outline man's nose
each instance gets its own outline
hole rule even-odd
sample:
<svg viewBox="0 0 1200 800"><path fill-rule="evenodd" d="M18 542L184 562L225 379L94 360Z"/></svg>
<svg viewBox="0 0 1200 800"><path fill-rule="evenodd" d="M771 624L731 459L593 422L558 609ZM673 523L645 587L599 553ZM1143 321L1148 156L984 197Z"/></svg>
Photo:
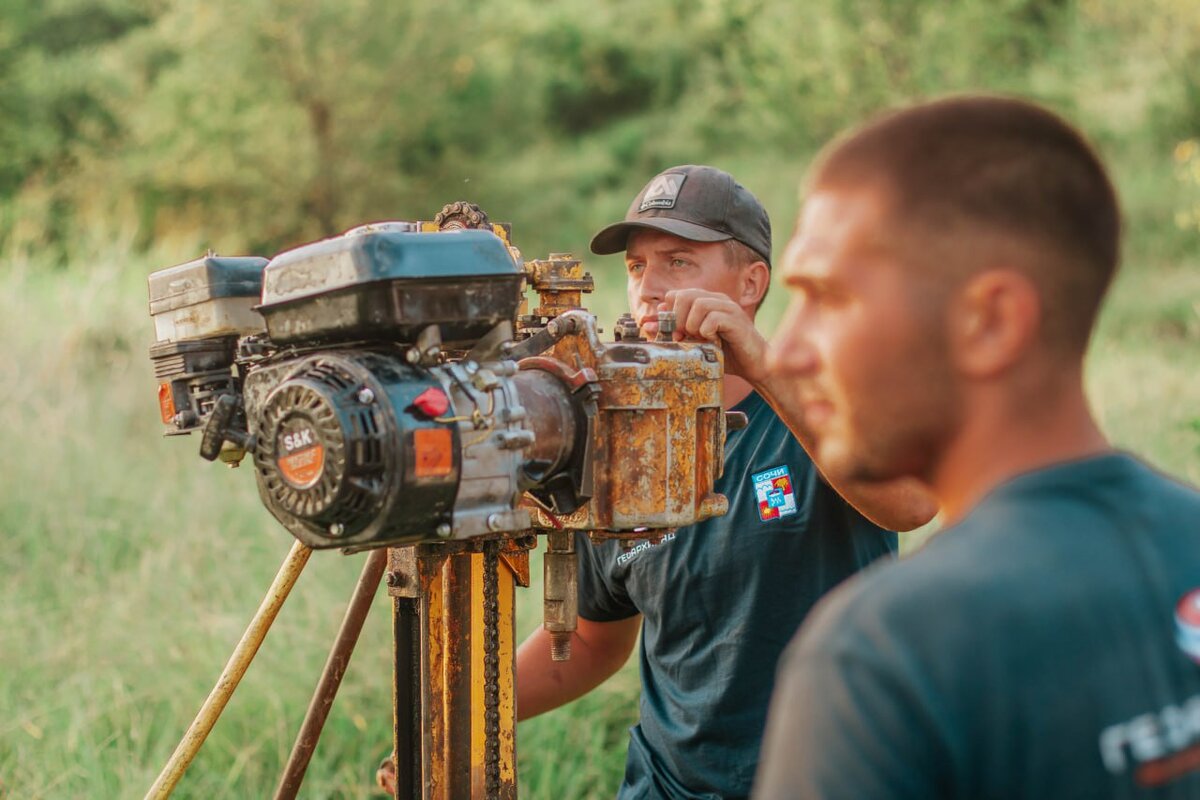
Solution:
<svg viewBox="0 0 1200 800"><path fill-rule="evenodd" d="M771 339L766 358L766 368L769 373L797 376L811 375L815 372L819 362L818 354L801 318L796 314L788 314L782 322L776 333Z"/></svg>
<svg viewBox="0 0 1200 800"><path fill-rule="evenodd" d="M642 278L638 287L640 300L647 304L656 304L664 301L666 293L668 289L662 271L648 265L643 272Z"/></svg>

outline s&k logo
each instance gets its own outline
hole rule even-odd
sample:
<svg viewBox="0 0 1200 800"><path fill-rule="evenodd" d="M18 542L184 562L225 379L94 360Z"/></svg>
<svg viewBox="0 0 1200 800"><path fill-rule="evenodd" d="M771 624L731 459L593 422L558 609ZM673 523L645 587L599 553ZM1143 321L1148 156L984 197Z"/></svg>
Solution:
<svg viewBox="0 0 1200 800"><path fill-rule="evenodd" d="M760 519L764 522L781 518L797 512L797 507L794 488L789 469L785 464L751 476L757 500Z"/></svg>

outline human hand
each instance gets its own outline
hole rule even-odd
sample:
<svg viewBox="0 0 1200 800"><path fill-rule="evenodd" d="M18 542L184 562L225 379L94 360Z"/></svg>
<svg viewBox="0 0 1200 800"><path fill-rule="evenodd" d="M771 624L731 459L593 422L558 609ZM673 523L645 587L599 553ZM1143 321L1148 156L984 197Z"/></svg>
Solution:
<svg viewBox="0 0 1200 800"><path fill-rule="evenodd" d="M754 384L760 383L765 377L766 340L754 326L754 322L746 310L725 294L697 289L684 289L667 292L664 303L659 303L659 310L673 310L676 316L675 341L696 340L708 341L721 345L724 351L726 372L745 379Z"/></svg>
<svg viewBox="0 0 1200 800"><path fill-rule="evenodd" d="M390 755L381 762L376 772L375 778L377 787L385 792L392 797L396 796L397 784L397 773L395 761L396 754L394 750Z"/></svg>

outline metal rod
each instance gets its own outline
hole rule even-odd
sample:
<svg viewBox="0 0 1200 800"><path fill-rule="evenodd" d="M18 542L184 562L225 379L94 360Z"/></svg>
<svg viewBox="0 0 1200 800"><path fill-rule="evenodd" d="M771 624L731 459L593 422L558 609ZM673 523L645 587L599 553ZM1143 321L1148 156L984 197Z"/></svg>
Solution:
<svg viewBox="0 0 1200 800"><path fill-rule="evenodd" d="M387 550L380 548L371 552L364 565L340 627L310 703L274 796L275 800L294 800L298 792L370 609L387 564Z"/></svg>
<svg viewBox="0 0 1200 800"><path fill-rule="evenodd" d="M250 664L270 627L308 560L312 550L296 540L286 557L260 606L227 663L219 679L177 747L146 796L146 800L163 800L169 797L206 739Z"/></svg>

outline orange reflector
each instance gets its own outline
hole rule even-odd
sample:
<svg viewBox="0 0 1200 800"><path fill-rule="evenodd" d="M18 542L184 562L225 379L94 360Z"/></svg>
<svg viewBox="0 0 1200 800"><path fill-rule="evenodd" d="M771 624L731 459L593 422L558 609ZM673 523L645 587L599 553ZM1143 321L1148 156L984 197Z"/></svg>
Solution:
<svg viewBox="0 0 1200 800"><path fill-rule="evenodd" d="M414 473L416 477L442 477L451 473L453 469L452 434L449 428L429 428L415 430L413 437L415 460L415 468Z"/></svg>
<svg viewBox="0 0 1200 800"><path fill-rule="evenodd" d="M161 419L164 424L172 424L176 413L170 384L166 382L159 384L158 391L158 395Z"/></svg>

